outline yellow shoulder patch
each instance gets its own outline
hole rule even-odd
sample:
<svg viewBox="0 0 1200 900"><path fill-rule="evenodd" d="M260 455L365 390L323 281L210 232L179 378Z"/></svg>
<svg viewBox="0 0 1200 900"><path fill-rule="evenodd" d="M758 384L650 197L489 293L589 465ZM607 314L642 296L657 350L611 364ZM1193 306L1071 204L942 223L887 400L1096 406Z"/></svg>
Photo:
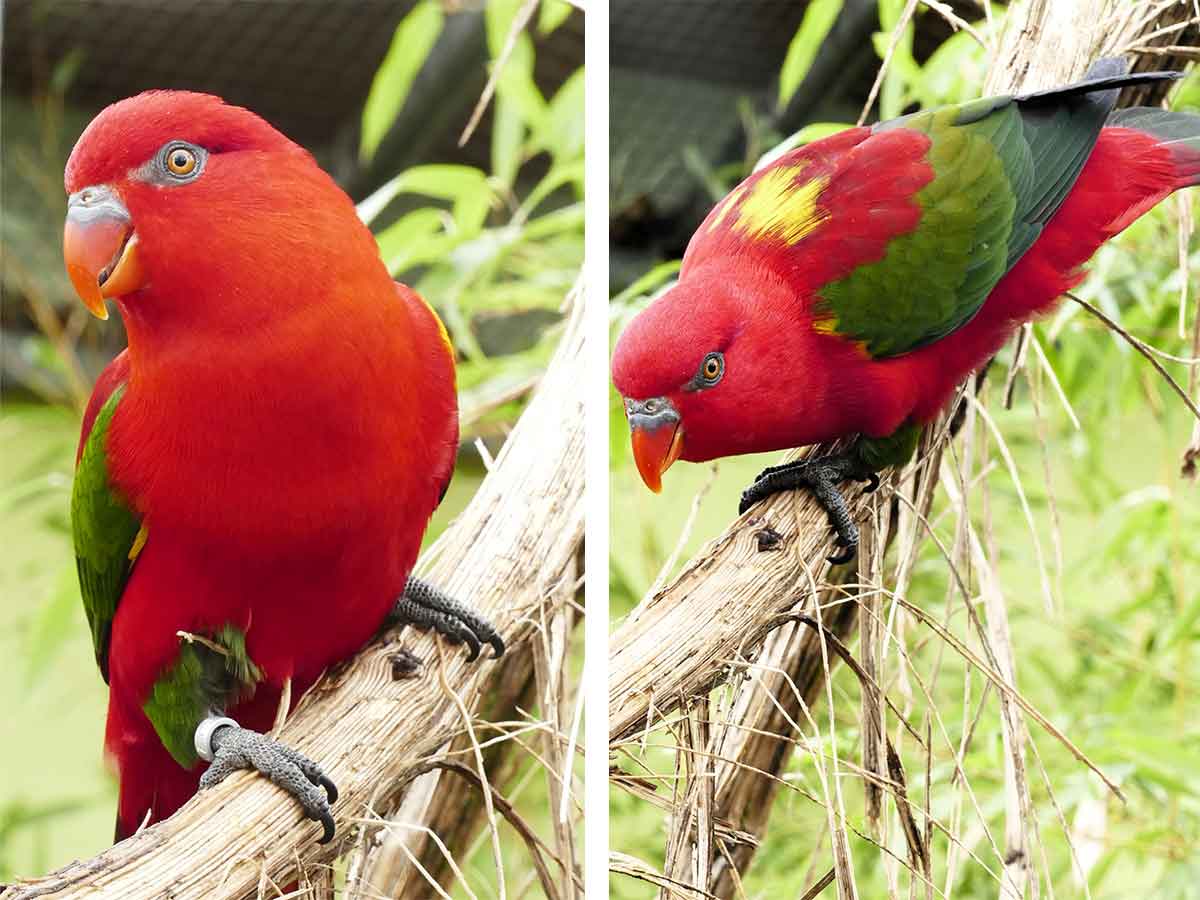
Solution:
<svg viewBox="0 0 1200 900"><path fill-rule="evenodd" d="M787 244L796 244L829 218L829 214L818 206L817 199L828 183L828 179L820 177L801 182L796 181L804 166L783 166L766 171L750 188L738 211L738 217L732 228L752 239L773 235Z"/></svg>
<svg viewBox="0 0 1200 900"><path fill-rule="evenodd" d="M737 187L720 202L717 208L717 213L708 227L709 232L718 229L729 213L738 203L746 190L746 185L743 183Z"/></svg>

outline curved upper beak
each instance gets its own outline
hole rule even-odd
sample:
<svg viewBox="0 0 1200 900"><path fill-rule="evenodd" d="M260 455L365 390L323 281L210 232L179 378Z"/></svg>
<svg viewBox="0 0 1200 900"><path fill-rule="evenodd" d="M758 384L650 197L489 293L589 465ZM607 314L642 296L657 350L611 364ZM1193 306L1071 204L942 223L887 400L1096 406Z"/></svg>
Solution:
<svg viewBox="0 0 1200 900"><path fill-rule="evenodd" d="M64 230L64 258L68 274L77 293L88 310L101 319L109 317L103 299L129 294L144 286L144 277L138 254L137 238L129 212L114 190L105 185L84 188L70 196Z"/></svg>
<svg viewBox="0 0 1200 900"><path fill-rule="evenodd" d="M661 492L661 476L679 457L683 448L684 431L678 412L668 398L660 397L641 401L626 399L625 404L627 418L630 426L633 453L640 475L649 489L656 493Z"/></svg>

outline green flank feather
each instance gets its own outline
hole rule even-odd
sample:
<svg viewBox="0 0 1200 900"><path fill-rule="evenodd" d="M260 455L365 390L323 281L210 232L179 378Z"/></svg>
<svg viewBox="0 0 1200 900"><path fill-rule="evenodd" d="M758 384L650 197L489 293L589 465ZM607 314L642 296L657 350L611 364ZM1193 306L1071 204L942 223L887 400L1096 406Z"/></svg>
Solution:
<svg viewBox="0 0 1200 900"><path fill-rule="evenodd" d="M176 662L158 678L142 708L170 754L183 768L191 768L199 761L194 744L194 733L198 724L210 713L220 712L253 694L255 686L263 675L247 654L244 631L228 624L211 637L181 638L180 652Z"/></svg>
<svg viewBox="0 0 1200 900"><path fill-rule="evenodd" d="M133 563L130 557L142 522L110 482L105 445L108 429L125 388L117 387L97 414L76 469L72 495L71 518L74 547L83 603L92 635L96 660L104 679L108 682L108 653L111 624Z"/></svg>

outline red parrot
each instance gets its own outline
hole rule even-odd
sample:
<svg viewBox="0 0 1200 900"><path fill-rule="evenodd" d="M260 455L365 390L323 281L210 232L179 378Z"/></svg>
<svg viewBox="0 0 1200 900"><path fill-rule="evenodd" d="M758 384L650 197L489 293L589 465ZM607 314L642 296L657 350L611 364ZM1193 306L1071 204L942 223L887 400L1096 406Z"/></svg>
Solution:
<svg viewBox="0 0 1200 900"><path fill-rule="evenodd" d="M612 381L624 400L636 463L648 488L659 491L662 473L677 459L702 461L725 456L790 448L857 436L850 451L765 470L743 494L740 511L778 491L808 487L828 512L841 549L830 561L847 563L856 553L858 534L837 484L849 479L878 483L875 473L912 456L922 426L937 416L961 381L995 353L1019 325L1048 310L1085 276L1081 267L1101 245L1175 190L1200 183L1200 116L1142 108L1112 112L1120 86L1176 77L1175 73L1128 74L1121 60L1101 60L1080 84L1034 94L984 99L849 130L790 152L742 182L710 212L689 243L677 284L633 319L618 340L612 360Z"/></svg>
<svg viewBox="0 0 1200 900"><path fill-rule="evenodd" d="M352 656L385 624L404 621L468 644L473 659L485 641L499 657L505 645L489 623L434 588L410 576L426 526L452 475L458 432L454 355L439 318L415 292L392 281L352 202L307 152L251 112L203 94L152 90L102 110L81 135L67 163L64 255L69 276L87 308L106 319L105 298L114 299L125 323L129 345L99 377L83 420L72 499L72 527L81 591L101 671L110 688L105 745L120 774L116 839L173 813L196 791L239 769L256 769L289 791L331 839L336 788L316 763L266 737L289 680L293 703L331 666Z"/></svg>

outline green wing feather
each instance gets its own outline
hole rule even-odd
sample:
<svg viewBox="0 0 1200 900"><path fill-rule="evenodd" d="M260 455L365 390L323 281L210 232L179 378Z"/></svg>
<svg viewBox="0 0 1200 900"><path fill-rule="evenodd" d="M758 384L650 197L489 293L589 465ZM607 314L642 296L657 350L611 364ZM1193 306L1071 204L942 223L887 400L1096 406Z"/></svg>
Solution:
<svg viewBox="0 0 1200 900"><path fill-rule="evenodd" d="M76 562L82 598L92 635L97 663L106 682L108 678L108 654L111 625L140 543L138 537L143 523L111 483L105 444L110 424L124 390L123 386L115 389L96 416L76 468L72 494L71 519Z"/></svg>
<svg viewBox="0 0 1200 900"><path fill-rule="evenodd" d="M1021 97L994 97L904 117L874 126L877 132L900 128L923 133L932 140L926 156L935 177L913 197L923 210L919 227L892 240L883 259L860 266L844 278L824 286L816 310L827 318L818 327L858 341L876 358L903 354L943 338L972 320L998 282L1032 246L1074 185L1116 100L1118 86L1169 77L1162 72L1125 76L1121 61L1102 60L1081 84Z"/></svg>

